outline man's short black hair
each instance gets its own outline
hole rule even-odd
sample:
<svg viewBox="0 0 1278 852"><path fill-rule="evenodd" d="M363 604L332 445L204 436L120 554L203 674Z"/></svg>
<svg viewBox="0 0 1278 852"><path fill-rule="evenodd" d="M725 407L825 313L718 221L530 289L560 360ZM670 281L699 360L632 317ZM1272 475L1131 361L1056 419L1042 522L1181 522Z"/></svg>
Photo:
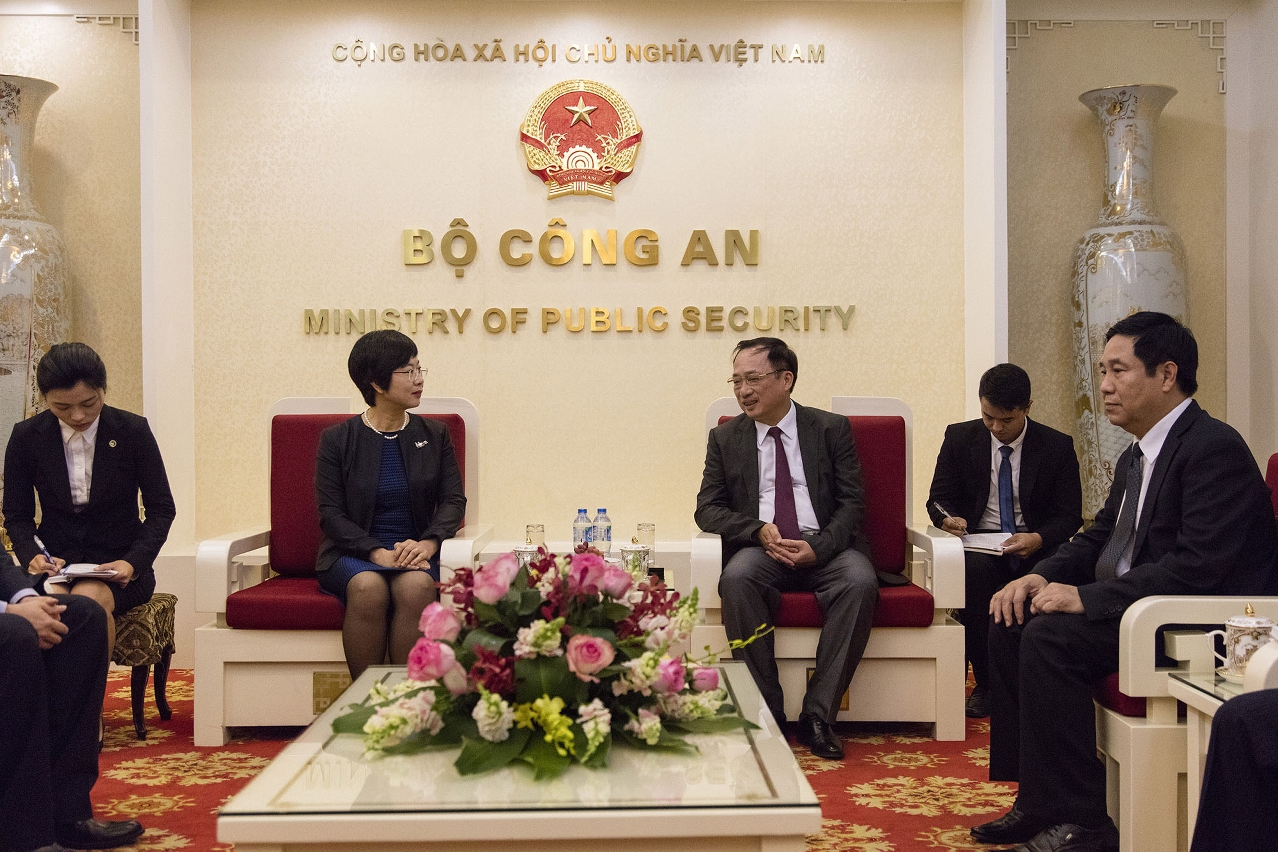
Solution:
<svg viewBox="0 0 1278 852"><path fill-rule="evenodd" d="M1145 365L1146 374L1152 377L1160 364L1167 362L1175 363L1177 367L1177 385L1186 396L1192 396L1198 388L1196 376L1199 358L1196 340L1192 332L1172 316L1160 312L1142 311L1131 315L1119 321L1106 332L1106 343L1115 336L1132 337L1135 356Z"/></svg>
<svg viewBox="0 0 1278 852"><path fill-rule="evenodd" d="M1003 363L990 368L981 377L978 388L978 396L997 408L1009 411L1026 408L1031 403L1031 381L1025 370L1015 364Z"/></svg>
<svg viewBox="0 0 1278 852"><path fill-rule="evenodd" d="M38 389L42 396L54 390L70 390L82 382L92 389L105 391L107 386L106 368L100 356L88 345L78 342L53 344L40 360L36 368L36 380Z"/></svg>
<svg viewBox="0 0 1278 852"><path fill-rule="evenodd" d="M385 391L390 387L393 372L406 366L418 353L417 345L406 335L396 330L379 330L364 334L355 342L348 359L348 372L369 407L374 406L376 399L375 385Z"/></svg>
<svg viewBox="0 0 1278 852"><path fill-rule="evenodd" d="M774 337L760 337L740 341L733 351L732 358L733 362L740 352L757 349L762 349L766 350L770 366L776 371L789 371L794 375L790 391L797 384L798 364L797 354L782 340Z"/></svg>

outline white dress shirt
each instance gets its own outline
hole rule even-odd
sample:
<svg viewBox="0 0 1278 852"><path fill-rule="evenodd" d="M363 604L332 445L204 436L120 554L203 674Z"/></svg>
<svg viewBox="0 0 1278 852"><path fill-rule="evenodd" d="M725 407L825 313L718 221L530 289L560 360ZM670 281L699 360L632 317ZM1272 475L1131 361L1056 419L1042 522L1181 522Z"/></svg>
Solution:
<svg viewBox="0 0 1278 852"><path fill-rule="evenodd" d="M1149 430L1144 437L1133 443L1140 446L1143 457L1142 478L1136 513L1136 521L1138 525L1155 464L1172 426L1188 407L1192 399L1187 398L1174 408ZM1116 567L1116 575L1121 576L1130 570L1133 557L1136 538L1134 533ZM1120 516L1122 507L1120 503Z"/></svg>
<svg viewBox="0 0 1278 852"><path fill-rule="evenodd" d="M793 401L785 417L777 424L781 432L781 442L785 452L791 476L798 524L801 532L812 532L820 529L809 493L797 435L797 417L795 405ZM767 434L771 427L756 420L759 476L759 519L767 523L772 523L775 515L775 441Z"/></svg>
<svg viewBox="0 0 1278 852"><path fill-rule="evenodd" d="M1001 521L999 503L998 476L1000 466L1003 460L1000 448L1005 445L990 433L991 445L991 479L987 505L975 529L986 530L1001 530ZM1025 425L1016 439L1006 445L1013 449L1009 459L1012 466L1012 476L1015 520L1014 527L1017 532L1027 532L1028 528L1024 521L1021 508L1019 480L1022 455L1021 448L1028 429L1030 419L1026 418Z"/></svg>
<svg viewBox="0 0 1278 852"><path fill-rule="evenodd" d="M100 416L84 432L78 432L65 423L60 423L70 487L72 505L77 508L88 504L91 487L96 437L100 421Z"/></svg>

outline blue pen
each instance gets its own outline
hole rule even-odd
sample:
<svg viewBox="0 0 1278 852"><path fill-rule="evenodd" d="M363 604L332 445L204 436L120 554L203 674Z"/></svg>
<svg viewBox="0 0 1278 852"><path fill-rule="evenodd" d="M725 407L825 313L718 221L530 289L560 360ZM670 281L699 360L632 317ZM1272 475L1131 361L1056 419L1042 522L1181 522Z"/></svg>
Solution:
<svg viewBox="0 0 1278 852"><path fill-rule="evenodd" d="M54 559L51 555L42 541L38 536L33 536L34 544L35 542L51 565L54 563Z"/></svg>

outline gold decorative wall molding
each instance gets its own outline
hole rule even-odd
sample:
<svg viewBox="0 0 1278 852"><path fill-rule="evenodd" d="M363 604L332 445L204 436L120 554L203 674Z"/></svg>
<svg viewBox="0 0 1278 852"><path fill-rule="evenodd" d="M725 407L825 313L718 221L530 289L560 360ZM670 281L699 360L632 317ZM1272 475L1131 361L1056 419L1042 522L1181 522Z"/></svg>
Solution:
<svg viewBox="0 0 1278 852"><path fill-rule="evenodd" d="M1220 77L1218 91L1224 95L1227 91L1226 23L1222 20L1155 20L1152 25L1157 29L1168 29L1176 31L1196 31L1197 37L1207 39L1209 49L1219 51L1216 61L1216 69Z"/></svg>
<svg viewBox="0 0 1278 852"><path fill-rule="evenodd" d="M1029 37L1034 31L1049 31L1058 28L1065 29L1074 27L1075 22L1071 20L1007 20L1006 25L1006 50L1014 50L1019 48L1019 41Z"/></svg>
<svg viewBox="0 0 1278 852"><path fill-rule="evenodd" d="M75 15L74 19L76 23L95 23L102 26L113 26L119 23L122 33L131 36L134 45L139 45L139 16Z"/></svg>

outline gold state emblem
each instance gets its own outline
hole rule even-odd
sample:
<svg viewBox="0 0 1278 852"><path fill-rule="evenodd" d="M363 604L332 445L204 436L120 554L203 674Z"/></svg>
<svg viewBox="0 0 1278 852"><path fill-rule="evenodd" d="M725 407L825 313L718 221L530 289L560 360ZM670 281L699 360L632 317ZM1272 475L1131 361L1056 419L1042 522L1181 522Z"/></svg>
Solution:
<svg viewBox="0 0 1278 852"><path fill-rule="evenodd" d="M549 199L571 194L597 196L613 200L613 187L630 174L634 167L642 132L630 105L611 88L595 81L573 80L560 83L543 92L530 109L520 129L520 137L529 169L547 185Z"/></svg>

